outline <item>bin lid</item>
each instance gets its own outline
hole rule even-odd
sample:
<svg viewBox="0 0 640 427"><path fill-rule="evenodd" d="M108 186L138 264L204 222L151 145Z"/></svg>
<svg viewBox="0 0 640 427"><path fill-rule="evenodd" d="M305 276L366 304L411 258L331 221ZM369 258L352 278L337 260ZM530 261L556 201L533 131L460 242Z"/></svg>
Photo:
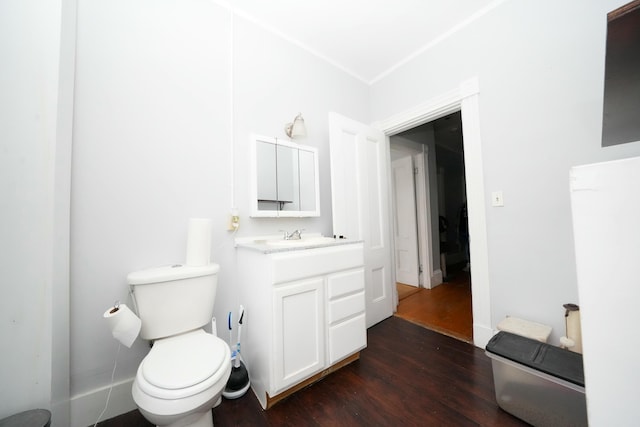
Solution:
<svg viewBox="0 0 640 427"><path fill-rule="evenodd" d="M51 418L51 411L44 409L35 409L31 410L25 411L0 420L0 427L23 427L27 426L32 427L46 427L50 426Z"/></svg>
<svg viewBox="0 0 640 427"><path fill-rule="evenodd" d="M490 339L486 347L486 351L548 374L580 386L584 388L584 376L582 355L574 352L504 331L500 331Z"/></svg>

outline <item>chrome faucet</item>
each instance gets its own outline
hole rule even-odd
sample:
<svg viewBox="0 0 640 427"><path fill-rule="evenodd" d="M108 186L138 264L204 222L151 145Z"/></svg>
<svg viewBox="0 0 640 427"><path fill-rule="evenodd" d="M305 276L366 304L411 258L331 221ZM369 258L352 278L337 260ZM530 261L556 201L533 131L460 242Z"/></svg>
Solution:
<svg viewBox="0 0 640 427"><path fill-rule="evenodd" d="M304 229L297 229L289 233L287 231L283 231L284 234L283 237L284 240L299 240L302 238L301 233Z"/></svg>

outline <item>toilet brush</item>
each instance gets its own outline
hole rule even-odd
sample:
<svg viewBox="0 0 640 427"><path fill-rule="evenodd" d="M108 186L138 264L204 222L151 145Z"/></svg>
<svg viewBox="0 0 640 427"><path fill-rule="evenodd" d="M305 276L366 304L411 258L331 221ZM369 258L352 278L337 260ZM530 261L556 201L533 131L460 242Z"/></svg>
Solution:
<svg viewBox="0 0 640 427"><path fill-rule="evenodd" d="M244 308L241 304L239 310L239 312L238 317L239 315L238 328L238 334L237 338L236 351L239 355L240 354L241 342L241 336L242 328L244 313Z"/></svg>
<svg viewBox="0 0 640 427"><path fill-rule="evenodd" d="M249 388L250 384L248 372L240 356L240 352L241 344L240 344L244 312L244 308L241 304L239 314L237 343L231 355L232 361L232 370L229 379L223 392L223 396L228 399L235 399L244 395ZM233 348L231 344L232 340L231 311L229 314L230 346Z"/></svg>

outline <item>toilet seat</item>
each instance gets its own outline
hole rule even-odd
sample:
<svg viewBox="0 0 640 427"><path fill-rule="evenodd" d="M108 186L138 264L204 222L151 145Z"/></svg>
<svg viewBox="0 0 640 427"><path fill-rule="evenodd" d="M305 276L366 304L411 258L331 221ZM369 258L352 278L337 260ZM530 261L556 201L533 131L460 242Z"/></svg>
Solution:
<svg viewBox="0 0 640 427"><path fill-rule="evenodd" d="M149 353L143 360L137 371L136 381L141 391L150 396L159 398L172 400L185 398L202 392L218 382L227 371L225 367L230 358L229 348L224 341L200 329L189 333L156 341Z"/></svg>

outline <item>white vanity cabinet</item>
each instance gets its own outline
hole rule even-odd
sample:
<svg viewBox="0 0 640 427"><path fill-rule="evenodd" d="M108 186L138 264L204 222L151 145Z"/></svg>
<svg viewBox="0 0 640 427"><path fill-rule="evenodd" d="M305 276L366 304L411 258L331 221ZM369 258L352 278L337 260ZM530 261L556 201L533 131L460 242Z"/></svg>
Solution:
<svg viewBox="0 0 640 427"><path fill-rule="evenodd" d="M269 250L239 245L237 251L240 303L245 306L241 353L250 375L251 387L264 409L310 383L358 358L360 350L366 347L363 247L361 242L341 244L310 248Z"/></svg>

